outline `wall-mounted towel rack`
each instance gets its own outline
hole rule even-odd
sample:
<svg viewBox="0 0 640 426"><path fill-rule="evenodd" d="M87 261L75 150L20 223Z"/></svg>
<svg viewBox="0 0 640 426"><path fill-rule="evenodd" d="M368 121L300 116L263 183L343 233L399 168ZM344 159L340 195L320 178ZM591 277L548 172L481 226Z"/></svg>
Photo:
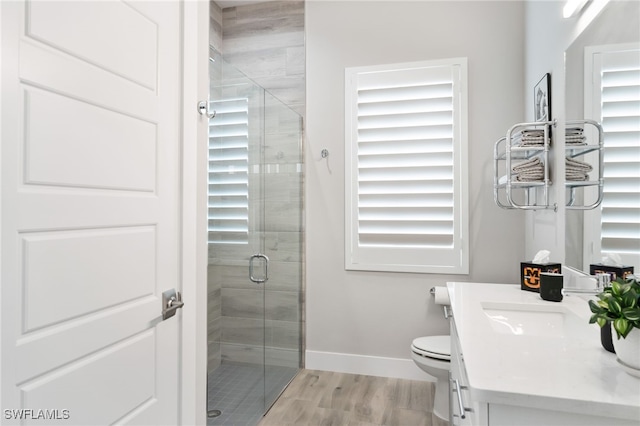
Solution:
<svg viewBox="0 0 640 426"><path fill-rule="evenodd" d="M506 209L538 210L545 209L552 209L557 210L557 204L550 205L549 198L549 188L552 184L550 175L549 158L549 153L551 142L551 129L556 126L556 120L549 121L517 123L507 130L506 136L498 140L494 146L494 201L500 207Z"/></svg>
<svg viewBox="0 0 640 426"><path fill-rule="evenodd" d="M567 121L566 126L565 149L566 153L567 169L565 175L565 186L567 190L567 196L566 209L585 210L593 209L600 205L603 197L604 179L604 140L602 127L597 121L585 119L581 120ZM576 160L582 158L593 152L595 157L591 162ZM596 188L595 193L588 192L588 188ZM597 175L597 179L592 179L588 174ZM577 164L572 169L570 164Z"/></svg>

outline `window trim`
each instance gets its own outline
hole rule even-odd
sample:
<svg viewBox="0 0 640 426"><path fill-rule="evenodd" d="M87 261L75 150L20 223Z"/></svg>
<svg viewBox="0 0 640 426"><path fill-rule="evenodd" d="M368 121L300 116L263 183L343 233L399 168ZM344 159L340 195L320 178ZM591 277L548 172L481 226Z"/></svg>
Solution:
<svg viewBox="0 0 640 426"><path fill-rule="evenodd" d="M469 232L468 155L468 95L467 58L452 58L448 59L345 68L345 270L451 274L469 274ZM452 76L454 105L453 110L454 131L453 142L453 246L450 250L444 250L440 247L364 247L359 244L358 231L358 165L357 110L358 74L420 68L437 68L448 67Z"/></svg>

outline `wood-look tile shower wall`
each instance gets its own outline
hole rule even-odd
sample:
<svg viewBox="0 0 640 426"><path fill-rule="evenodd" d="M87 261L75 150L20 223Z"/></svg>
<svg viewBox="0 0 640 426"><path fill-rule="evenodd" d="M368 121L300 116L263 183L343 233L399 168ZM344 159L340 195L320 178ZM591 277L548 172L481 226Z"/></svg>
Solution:
<svg viewBox="0 0 640 426"><path fill-rule="evenodd" d="M275 1L225 9L222 11L223 23L222 28L223 32L222 43L225 60L241 71L303 117L305 102L305 55L304 32L304 1L299 0L291 1Z"/></svg>

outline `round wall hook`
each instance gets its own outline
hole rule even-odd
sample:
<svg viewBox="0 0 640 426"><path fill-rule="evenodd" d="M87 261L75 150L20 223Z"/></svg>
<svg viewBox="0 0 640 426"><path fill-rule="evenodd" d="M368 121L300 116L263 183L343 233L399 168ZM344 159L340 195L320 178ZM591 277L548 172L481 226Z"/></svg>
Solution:
<svg viewBox="0 0 640 426"><path fill-rule="evenodd" d="M321 153L321 157L323 158L327 158L329 155L329 151L325 148L326 149L322 149Z"/></svg>

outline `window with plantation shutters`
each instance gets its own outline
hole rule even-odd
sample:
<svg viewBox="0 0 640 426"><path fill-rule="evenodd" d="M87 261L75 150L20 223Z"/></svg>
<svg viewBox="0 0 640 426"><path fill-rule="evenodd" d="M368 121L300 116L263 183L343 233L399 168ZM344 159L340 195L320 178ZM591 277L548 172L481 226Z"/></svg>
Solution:
<svg viewBox="0 0 640 426"><path fill-rule="evenodd" d="M585 215L585 245L589 252L586 258L595 263L611 253L619 254L624 264L640 266L640 46L636 45L617 45L592 47L587 49L585 55L585 115L601 122L604 134L604 176L603 199L600 208Z"/></svg>
<svg viewBox="0 0 640 426"><path fill-rule="evenodd" d="M346 159L345 190L346 221L345 264L347 269L360 270L461 274L468 273L467 205L466 120L467 113L466 58L368 67L347 68L345 72L345 131Z"/></svg>
<svg viewBox="0 0 640 426"><path fill-rule="evenodd" d="M209 124L208 219L208 240L210 244L248 244L248 210L249 206L248 193L248 98L239 99L228 99L211 102L211 109L217 112Z"/></svg>

